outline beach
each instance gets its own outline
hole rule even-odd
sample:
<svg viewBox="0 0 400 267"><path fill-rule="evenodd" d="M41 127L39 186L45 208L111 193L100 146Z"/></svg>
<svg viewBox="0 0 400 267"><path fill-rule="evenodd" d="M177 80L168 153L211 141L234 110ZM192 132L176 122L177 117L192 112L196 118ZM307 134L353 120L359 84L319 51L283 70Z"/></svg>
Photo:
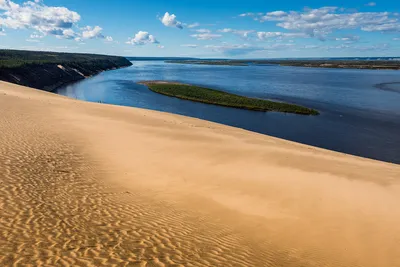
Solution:
<svg viewBox="0 0 400 267"><path fill-rule="evenodd" d="M329 151L193 118L136 108L85 102L21 86L0 82L0 210L0 266L17 266L297 266L363 266L400 266L400 166Z"/></svg>

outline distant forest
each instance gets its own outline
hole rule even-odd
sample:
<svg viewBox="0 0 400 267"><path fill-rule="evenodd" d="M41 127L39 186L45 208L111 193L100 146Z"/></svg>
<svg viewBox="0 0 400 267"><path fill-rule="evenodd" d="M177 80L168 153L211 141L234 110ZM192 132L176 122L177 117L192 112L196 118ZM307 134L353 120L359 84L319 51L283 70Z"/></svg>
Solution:
<svg viewBox="0 0 400 267"><path fill-rule="evenodd" d="M105 62L113 63L116 65L120 65L127 61L124 57L89 54L69 53L47 52L30 51L12 50L0 50L0 68L12 68L19 67L32 64L36 65L47 64L76 64L92 62L94 64L101 64Z"/></svg>
<svg viewBox="0 0 400 267"><path fill-rule="evenodd" d="M0 50L0 80L21 85L49 91L51 91L60 86L83 79L87 77L95 75L103 71L129 66L133 64L129 60L123 57L92 54L66 53L29 51L11 50Z"/></svg>

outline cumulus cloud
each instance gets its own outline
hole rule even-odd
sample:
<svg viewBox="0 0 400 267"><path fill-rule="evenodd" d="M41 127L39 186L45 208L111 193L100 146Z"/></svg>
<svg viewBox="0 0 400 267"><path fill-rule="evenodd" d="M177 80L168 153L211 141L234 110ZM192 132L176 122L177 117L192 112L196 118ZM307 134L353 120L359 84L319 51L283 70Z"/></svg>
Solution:
<svg viewBox="0 0 400 267"><path fill-rule="evenodd" d="M304 33L311 37L315 37L323 41L327 38L328 35L337 30L354 29L359 29L363 31L396 32L400 32L400 22L398 17L395 13L385 12L349 12L337 7L323 7L316 9L306 9L303 11L291 11L287 12L283 11L275 11L262 14L246 13L239 15L242 17L251 17L261 22L269 21L278 23L276 25L287 30Z"/></svg>
<svg viewBox="0 0 400 267"><path fill-rule="evenodd" d="M195 44L183 44L180 46L185 47L192 48L196 48L199 46Z"/></svg>
<svg viewBox="0 0 400 267"><path fill-rule="evenodd" d="M152 44L157 44L159 43L155 37L147 32L143 31L138 31L140 32L136 33L134 37L129 39L126 43L128 44L137 45L142 45L154 43Z"/></svg>
<svg viewBox="0 0 400 267"><path fill-rule="evenodd" d="M190 35L190 36L199 40L212 40L217 39L222 37L222 35L218 34L213 34L209 31L207 32L195 34Z"/></svg>
<svg viewBox="0 0 400 267"><path fill-rule="evenodd" d="M372 7L376 6L376 3L374 2L370 2L365 5L368 6Z"/></svg>
<svg viewBox="0 0 400 267"><path fill-rule="evenodd" d="M77 33L72 29L67 29L63 30L61 35L57 35L56 37L58 38L73 39L78 39L80 38L78 33Z"/></svg>
<svg viewBox="0 0 400 267"><path fill-rule="evenodd" d="M93 28L89 27L84 28L82 33L75 31L74 28L77 28L77 23L80 21L81 17L77 12L72 11L65 7L54 7L45 5L42 1L38 0L32 1L28 1L18 4L10 0L0 0L0 25L6 28L17 29L31 29L35 31L34 36L32 39L40 38L47 35L52 35L59 38L80 40L82 38L90 39L97 38L105 38L101 33L101 28L97 26Z"/></svg>
<svg viewBox="0 0 400 267"><path fill-rule="evenodd" d="M85 39L92 39L99 38L104 39L105 37L102 33L102 28L98 26L93 27L89 26L88 26L83 29L82 36Z"/></svg>
<svg viewBox="0 0 400 267"><path fill-rule="evenodd" d="M172 14L170 15L167 11L163 17L162 19L161 17L161 21L165 26L170 27L177 27L175 28L183 29L183 26L181 22L176 19L176 15Z"/></svg>
<svg viewBox="0 0 400 267"><path fill-rule="evenodd" d="M35 2L28 1L20 5L8 0L0 0L0 10L4 11L0 14L0 24L4 25L4 27L15 29L32 29L45 35L62 35L65 30L72 28L73 25L78 22L81 18L79 14L64 7L49 7L37 1Z"/></svg>
<svg viewBox="0 0 400 267"><path fill-rule="evenodd" d="M107 42L113 42L113 38L110 36L106 36L102 34L103 29L101 27L97 26L93 27L89 26L87 26L83 28L82 29L81 39L79 36L75 36L75 39L78 41L82 41L82 39L103 39Z"/></svg>

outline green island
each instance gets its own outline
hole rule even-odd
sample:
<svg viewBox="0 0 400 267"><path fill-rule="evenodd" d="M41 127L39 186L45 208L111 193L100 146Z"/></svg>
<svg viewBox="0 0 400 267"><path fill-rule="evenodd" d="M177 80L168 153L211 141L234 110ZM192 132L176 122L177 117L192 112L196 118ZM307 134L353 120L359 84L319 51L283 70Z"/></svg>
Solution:
<svg viewBox="0 0 400 267"><path fill-rule="evenodd" d="M237 108L258 111L272 111L305 115L317 115L320 113L316 110L292 104L254 98L250 98L213 89L211 89L192 85L173 82L159 81L147 81L138 83L146 86L153 92L172 97L204 103L217 105L221 106Z"/></svg>

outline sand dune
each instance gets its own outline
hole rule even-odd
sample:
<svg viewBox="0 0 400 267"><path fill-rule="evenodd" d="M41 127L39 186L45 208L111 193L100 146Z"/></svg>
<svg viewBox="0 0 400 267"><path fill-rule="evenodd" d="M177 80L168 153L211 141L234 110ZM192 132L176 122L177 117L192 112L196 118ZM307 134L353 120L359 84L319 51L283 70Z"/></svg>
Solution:
<svg viewBox="0 0 400 267"><path fill-rule="evenodd" d="M82 102L36 90L0 82L0 266L305 266L394 267L400 265L400 166L327 151L200 120L153 111Z"/></svg>

